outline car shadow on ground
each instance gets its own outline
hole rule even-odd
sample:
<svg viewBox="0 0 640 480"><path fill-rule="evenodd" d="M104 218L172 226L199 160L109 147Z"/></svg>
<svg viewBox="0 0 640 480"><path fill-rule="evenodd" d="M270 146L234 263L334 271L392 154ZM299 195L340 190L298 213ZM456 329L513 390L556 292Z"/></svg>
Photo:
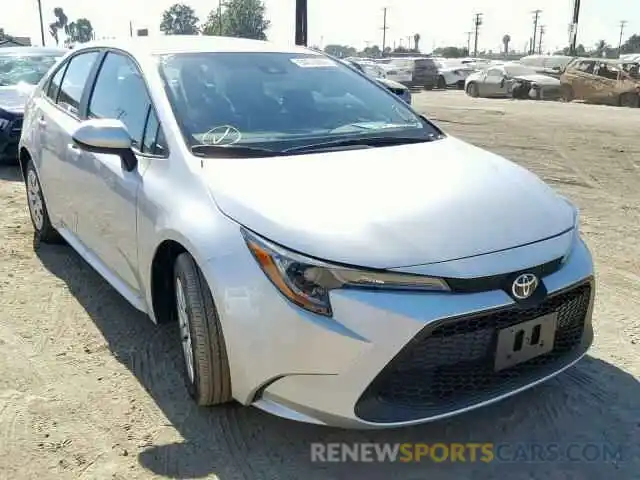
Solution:
<svg viewBox="0 0 640 480"><path fill-rule="evenodd" d="M11 181L21 182L22 180L21 174L19 168L16 166L6 166L2 165L0 168L0 180Z"/></svg>
<svg viewBox="0 0 640 480"><path fill-rule="evenodd" d="M570 370L538 387L496 404L449 419L415 427L392 430L352 431L301 424L277 418L250 407L233 405L216 408L198 408L189 398L182 380L181 355L176 325L155 326L143 315L135 310L77 255L69 247L40 245L37 252L44 266L68 285L70 291L85 309L102 333L112 353L139 381L183 438L183 442L147 447L137 454L139 463L151 472L171 478L199 478L215 473L220 479L233 478L323 479L342 478L397 478L488 479L504 474L506 478L552 478L601 479L615 474L616 478L637 478L640 440L640 420L637 409L640 385L633 376L602 360L587 357ZM489 463L462 461L392 463L316 462L311 461L311 445L315 442L445 443L490 442L509 445L500 458ZM531 450L516 450L516 446L557 444L561 447L576 444L593 446L589 457L580 462L551 463ZM594 459L594 449L604 445L622 457Z"/></svg>

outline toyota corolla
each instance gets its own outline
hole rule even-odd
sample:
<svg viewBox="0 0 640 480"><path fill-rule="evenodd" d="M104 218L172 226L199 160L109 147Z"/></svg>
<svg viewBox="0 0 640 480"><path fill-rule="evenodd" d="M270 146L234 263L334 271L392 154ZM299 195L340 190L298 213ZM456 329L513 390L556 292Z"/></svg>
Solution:
<svg viewBox="0 0 640 480"><path fill-rule="evenodd" d="M578 361L591 345L594 278L591 255L580 236L577 209L533 174L508 160L451 137L392 93L348 67L316 51L244 39L177 36L79 45L45 76L28 102L18 154L37 243L65 240L123 296L155 322L178 321L187 389L199 405L219 405L234 400L295 420L354 428L396 427L438 419L494 402L549 379Z"/></svg>

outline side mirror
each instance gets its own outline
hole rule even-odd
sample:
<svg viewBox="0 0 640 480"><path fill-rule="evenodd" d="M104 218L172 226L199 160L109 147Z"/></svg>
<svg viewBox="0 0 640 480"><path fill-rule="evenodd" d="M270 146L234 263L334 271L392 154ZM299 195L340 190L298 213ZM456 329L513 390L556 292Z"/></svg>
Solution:
<svg viewBox="0 0 640 480"><path fill-rule="evenodd" d="M132 140L125 126L120 120L114 119L90 119L82 122L72 134L72 139L80 148L89 152L117 155L121 157L125 170L130 171L134 170L137 165L137 158L132 150Z"/></svg>

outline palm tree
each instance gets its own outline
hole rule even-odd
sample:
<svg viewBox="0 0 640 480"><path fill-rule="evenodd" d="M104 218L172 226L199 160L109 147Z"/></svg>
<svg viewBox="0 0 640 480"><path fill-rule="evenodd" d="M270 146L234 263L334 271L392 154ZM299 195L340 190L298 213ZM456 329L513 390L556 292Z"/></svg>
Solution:
<svg viewBox="0 0 640 480"><path fill-rule="evenodd" d="M509 44L511 40L511 38L509 34L505 34L502 39L502 42L504 46L504 52L506 56L509 52Z"/></svg>
<svg viewBox="0 0 640 480"><path fill-rule="evenodd" d="M57 46L59 43L58 31L62 29L67 29L68 25L68 18L61 7L56 7L53 11L56 21L49 25L49 32L56 42Z"/></svg>
<svg viewBox="0 0 640 480"><path fill-rule="evenodd" d="M421 37L419 33L415 33L413 37L414 41L414 48L417 53L419 50L419 45L420 39Z"/></svg>

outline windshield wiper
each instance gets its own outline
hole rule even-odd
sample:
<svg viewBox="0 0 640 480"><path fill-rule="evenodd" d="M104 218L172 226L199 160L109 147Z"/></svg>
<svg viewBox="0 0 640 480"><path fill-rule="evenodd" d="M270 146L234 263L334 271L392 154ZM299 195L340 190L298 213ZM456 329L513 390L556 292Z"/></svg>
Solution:
<svg viewBox="0 0 640 480"><path fill-rule="evenodd" d="M195 155L205 157L228 158L266 157L282 155L282 152L271 150L264 148L233 144L234 145L215 145L199 144L191 147L191 150Z"/></svg>
<svg viewBox="0 0 640 480"><path fill-rule="evenodd" d="M422 143L430 142L441 138L441 136L433 134L427 137L418 138L412 137L395 137L391 136L385 137L369 137L344 139L292 147L282 151L284 153L298 153L343 147L357 146L370 147L389 146L396 145Z"/></svg>

